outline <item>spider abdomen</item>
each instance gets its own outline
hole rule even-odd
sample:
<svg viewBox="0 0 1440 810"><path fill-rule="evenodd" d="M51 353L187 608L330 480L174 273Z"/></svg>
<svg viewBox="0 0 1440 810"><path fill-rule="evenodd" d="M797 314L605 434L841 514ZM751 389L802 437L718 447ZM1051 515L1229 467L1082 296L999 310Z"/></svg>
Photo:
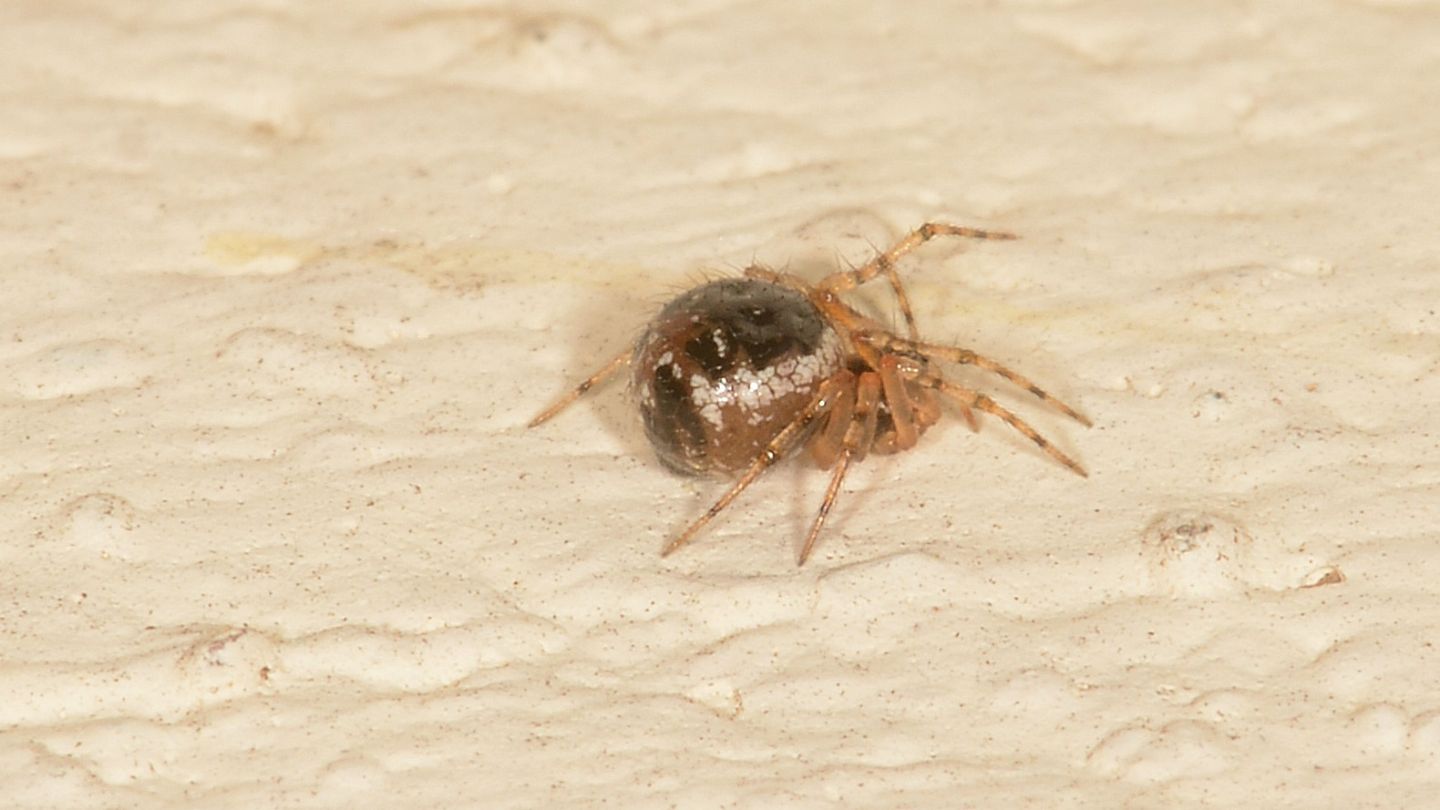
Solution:
<svg viewBox="0 0 1440 810"><path fill-rule="evenodd" d="M806 294L777 283L753 278L731 278L706 283L675 298L653 319L636 345L631 365L646 433L661 462L674 470L690 474L731 473L748 468L782 429L797 419L816 396L822 382L843 367L845 356L840 337Z"/></svg>

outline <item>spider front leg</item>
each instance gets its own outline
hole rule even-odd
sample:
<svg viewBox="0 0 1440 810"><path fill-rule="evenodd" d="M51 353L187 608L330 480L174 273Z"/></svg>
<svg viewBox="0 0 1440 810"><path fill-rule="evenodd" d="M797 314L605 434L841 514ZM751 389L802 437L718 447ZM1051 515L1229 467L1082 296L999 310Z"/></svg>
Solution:
<svg viewBox="0 0 1440 810"><path fill-rule="evenodd" d="M822 432L816 434L811 440L809 447L812 457L820 469L828 469L833 467L842 451L849 451L852 461L862 461L874 443L878 421L879 407L883 390L878 375L872 372L864 372L857 376L846 372L854 393L843 402L838 402Z"/></svg>
<svg viewBox="0 0 1440 810"><path fill-rule="evenodd" d="M862 460L874 439L881 386L878 376L871 372L863 372L857 379L851 375L854 386L853 407L848 402L842 418L840 407L833 411L823 433L816 435L811 444L812 455L825 467L833 467L833 472L825 494L805 539L796 565L802 565L807 561L836 498L851 461ZM838 441L839 449L834 448Z"/></svg>
<svg viewBox="0 0 1440 810"><path fill-rule="evenodd" d="M986 395L947 380L937 374L925 372L916 372L913 378L916 383L926 387L935 389L952 398L963 406L983 411L998 417L1020 433L1028 438L1054 459L1082 477L1088 477L1088 472L1079 464L1057 448L1024 420Z"/></svg>
<svg viewBox="0 0 1440 810"><path fill-rule="evenodd" d="M900 372L900 360L897 356L883 353L876 369L884 390L885 403L889 411L893 433L887 438L893 438L893 445L888 443L883 452L897 452L913 448L918 441L920 429L917 424L910 396Z"/></svg>
<svg viewBox="0 0 1440 810"><path fill-rule="evenodd" d="M930 222L924 224L858 269L831 274L818 283L817 288L826 292L839 292L851 290L883 274L890 283L907 325L908 333L912 339L919 336L910 302L894 266L900 258L936 236L949 235L981 239L1002 240L1013 240L1019 237L1014 234L939 223Z"/></svg>
<svg viewBox="0 0 1440 810"><path fill-rule="evenodd" d="M888 333L875 331L854 334L857 339L874 346L881 351L891 351L974 366L1002 377L1085 426L1092 426L1091 420L1044 390L1024 376L995 361L963 348L904 339Z"/></svg>
<svg viewBox="0 0 1440 810"><path fill-rule="evenodd" d="M825 422L812 436L808 444L808 448L812 458L820 469L829 469L836 461L843 447L844 436L856 407L856 392L855 377L850 371L843 371L836 374L837 390L835 401L825 418Z"/></svg>
<svg viewBox="0 0 1440 810"><path fill-rule="evenodd" d="M908 391L911 398L917 426L921 432L936 424L939 420L942 412L939 400L934 390L916 386L912 383ZM974 423L973 411L964 409L967 421L973 430L979 426Z"/></svg>
<svg viewBox="0 0 1440 810"><path fill-rule="evenodd" d="M767 445L742 475L709 509L666 545L661 556L668 556L690 540L755 480L788 452L813 422L833 408L840 389L839 374L824 380L816 395L801 414L782 429Z"/></svg>

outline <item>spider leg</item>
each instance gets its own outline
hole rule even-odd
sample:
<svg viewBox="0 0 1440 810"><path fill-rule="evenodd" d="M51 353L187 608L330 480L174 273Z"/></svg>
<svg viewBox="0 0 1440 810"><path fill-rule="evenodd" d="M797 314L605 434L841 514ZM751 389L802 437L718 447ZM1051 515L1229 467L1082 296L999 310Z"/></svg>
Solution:
<svg viewBox="0 0 1440 810"><path fill-rule="evenodd" d="M914 386L912 381L911 386L907 386L914 410L917 426L922 430L927 429L937 423L941 415L941 408L937 397L932 389ZM974 422L973 410L967 408L963 411L968 414L967 422Z"/></svg>
<svg viewBox="0 0 1440 810"><path fill-rule="evenodd" d="M917 425L922 432L938 422L942 414L941 407L935 389L922 386L914 381L915 375L924 369L908 370L902 368L901 373L907 381L906 389L914 407ZM962 402L953 402L959 409L968 427L974 432L979 431L979 422L972 408Z"/></svg>
<svg viewBox="0 0 1440 810"><path fill-rule="evenodd" d="M595 385L605 380L622 368L628 365L631 359L633 350L627 349L610 361L598 371L561 397L530 421L527 426L533 428L550 419L571 404Z"/></svg>
<svg viewBox="0 0 1440 810"><path fill-rule="evenodd" d="M887 452L898 452L914 447L918 440L919 435L910 398L899 372L899 359L894 355L884 354L881 358L877 371L884 390L885 401L891 416L894 433L894 447L887 447Z"/></svg>
<svg viewBox="0 0 1440 810"><path fill-rule="evenodd" d="M996 416L1033 442L1049 455L1080 476L1088 478L1088 473L1083 467L1053 445L1024 420L983 394L945 379L939 375L928 373L919 373L914 378L917 383L923 386L936 389L965 406L974 408Z"/></svg>
<svg viewBox="0 0 1440 810"><path fill-rule="evenodd" d="M797 566L803 566L809 557L827 516L832 507L851 460L851 450L847 448L842 450L837 460L823 500L808 532L797 562Z"/></svg>
<svg viewBox="0 0 1440 810"><path fill-rule="evenodd" d="M808 559L836 497L851 462L862 460L874 436L877 410L881 387L877 375L871 372L861 374L855 383L854 406L844 420L843 446L833 460L834 469L824 497L808 532L796 565L803 565ZM811 441L832 441L834 431L830 426L841 421L833 415L832 420L826 427L826 434Z"/></svg>
<svg viewBox="0 0 1440 810"><path fill-rule="evenodd" d="M852 452L856 461L863 460L874 444L878 419L879 404L882 388L879 378L876 374L867 372L860 375L857 385L856 419L860 419L863 413L863 421Z"/></svg>
<svg viewBox="0 0 1440 810"><path fill-rule="evenodd" d="M889 281L906 322L909 335L913 338L919 337L910 302L893 264L902 257L936 236L949 235L983 239L1010 240L1018 238L1015 234L931 222L924 224L858 269L834 273L821 280L817 286L821 291L838 292L851 290L883 274Z"/></svg>
<svg viewBox="0 0 1440 810"><path fill-rule="evenodd" d="M909 340L882 332L863 332L854 335L863 342L872 342L882 351L895 351L905 354L918 354L926 357L974 366L1002 377L1085 426L1091 427L1091 420L1041 388L1027 378L999 363L969 350L958 347Z"/></svg>
<svg viewBox="0 0 1440 810"><path fill-rule="evenodd" d="M843 442L854 412L855 398L855 378L851 372L843 370L835 375L838 385L835 402L825 418L825 423L810 439L809 448L812 458L820 469L827 469L834 464L843 446Z"/></svg>
<svg viewBox="0 0 1440 810"><path fill-rule="evenodd" d="M836 377L832 377L823 382L815 397L801 414L786 426L771 440L741 477L699 518L668 543L662 551L662 556L667 556L689 541L742 492L777 461L784 456L811 423L834 407L839 387Z"/></svg>
<svg viewBox="0 0 1440 810"><path fill-rule="evenodd" d="M956 405L960 408L962 415L966 422L967 426L971 429L972 433L978 433L980 425L979 421L972 408L965 403L957 402Z"/></svg>

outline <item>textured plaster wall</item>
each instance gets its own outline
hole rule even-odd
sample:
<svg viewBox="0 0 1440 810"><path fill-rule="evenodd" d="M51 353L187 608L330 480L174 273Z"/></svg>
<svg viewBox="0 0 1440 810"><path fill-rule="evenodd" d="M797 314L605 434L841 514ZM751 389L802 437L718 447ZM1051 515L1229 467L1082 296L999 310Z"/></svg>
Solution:
<svg viewBox="0 0 1440 810"><path fill-rule="evenodd" d="M0 21L0 794L16 807L1134 807L1425 806L1440 781L1440 527L1440 4L1418 0L847 2L119 2L7 0ZM931 217L1017 231L1020 242L930 245L903 268L924 330L1011 363L1094 417L1088 431L1028 403L1021 392L971 375L1087 464L1089 480L1070 475L991 419L977 436L950 419L911 453L868 461L853 473L813 561L797 570L793 556L825 478L800 464L778 468L686 551L661 560L657 550L724 487L672 477L654 463L619 384L598 392L538 431L522 427L539 407L623 347L660 303L695 280L759 261L814 279Z"/></svg>

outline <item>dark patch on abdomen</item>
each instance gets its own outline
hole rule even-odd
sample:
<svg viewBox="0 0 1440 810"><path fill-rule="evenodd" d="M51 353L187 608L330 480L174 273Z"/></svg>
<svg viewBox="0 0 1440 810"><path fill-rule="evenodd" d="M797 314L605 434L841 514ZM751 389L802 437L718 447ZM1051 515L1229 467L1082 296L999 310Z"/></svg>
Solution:
<svg viewBox="0 0 1440 810"><path fill-rule="evenodd" d="M689 325L695 335L685 343L685 354L697 361L713 381L733 371L742 352L751 368L764 369L789 355L808 355L818 349L826 327L823 317L804 293L775 284L751 279L724 279L698 287L672 301L656 320L662 322L691 315L700 316ZM724 357L714 343L716 330L725 344Z"/></svg>
<svg viewBox="0 0 1440 810"><path fill-rule="evenodd" d="M691 390L687 380L675 376L673 372L676 367L667 365L657 369L652 379L654 406L643 413L646 432L661 461L672 470L693 475L704 466L706 435L701 419L690 400ZM694 456L684 455L689 450Z"/></svg>
<svg viewBox="0 0 1440 810"><path fill-rule="evenodd" d="M731 372L735 367L737 355L735 347L735 342L728 329L707 324L702 321L702 325L710 327L701 334L687 341L684 350L687 357L697 362L710 380L715 380ZM724 353L720 351L724 345Z"/></svg>

